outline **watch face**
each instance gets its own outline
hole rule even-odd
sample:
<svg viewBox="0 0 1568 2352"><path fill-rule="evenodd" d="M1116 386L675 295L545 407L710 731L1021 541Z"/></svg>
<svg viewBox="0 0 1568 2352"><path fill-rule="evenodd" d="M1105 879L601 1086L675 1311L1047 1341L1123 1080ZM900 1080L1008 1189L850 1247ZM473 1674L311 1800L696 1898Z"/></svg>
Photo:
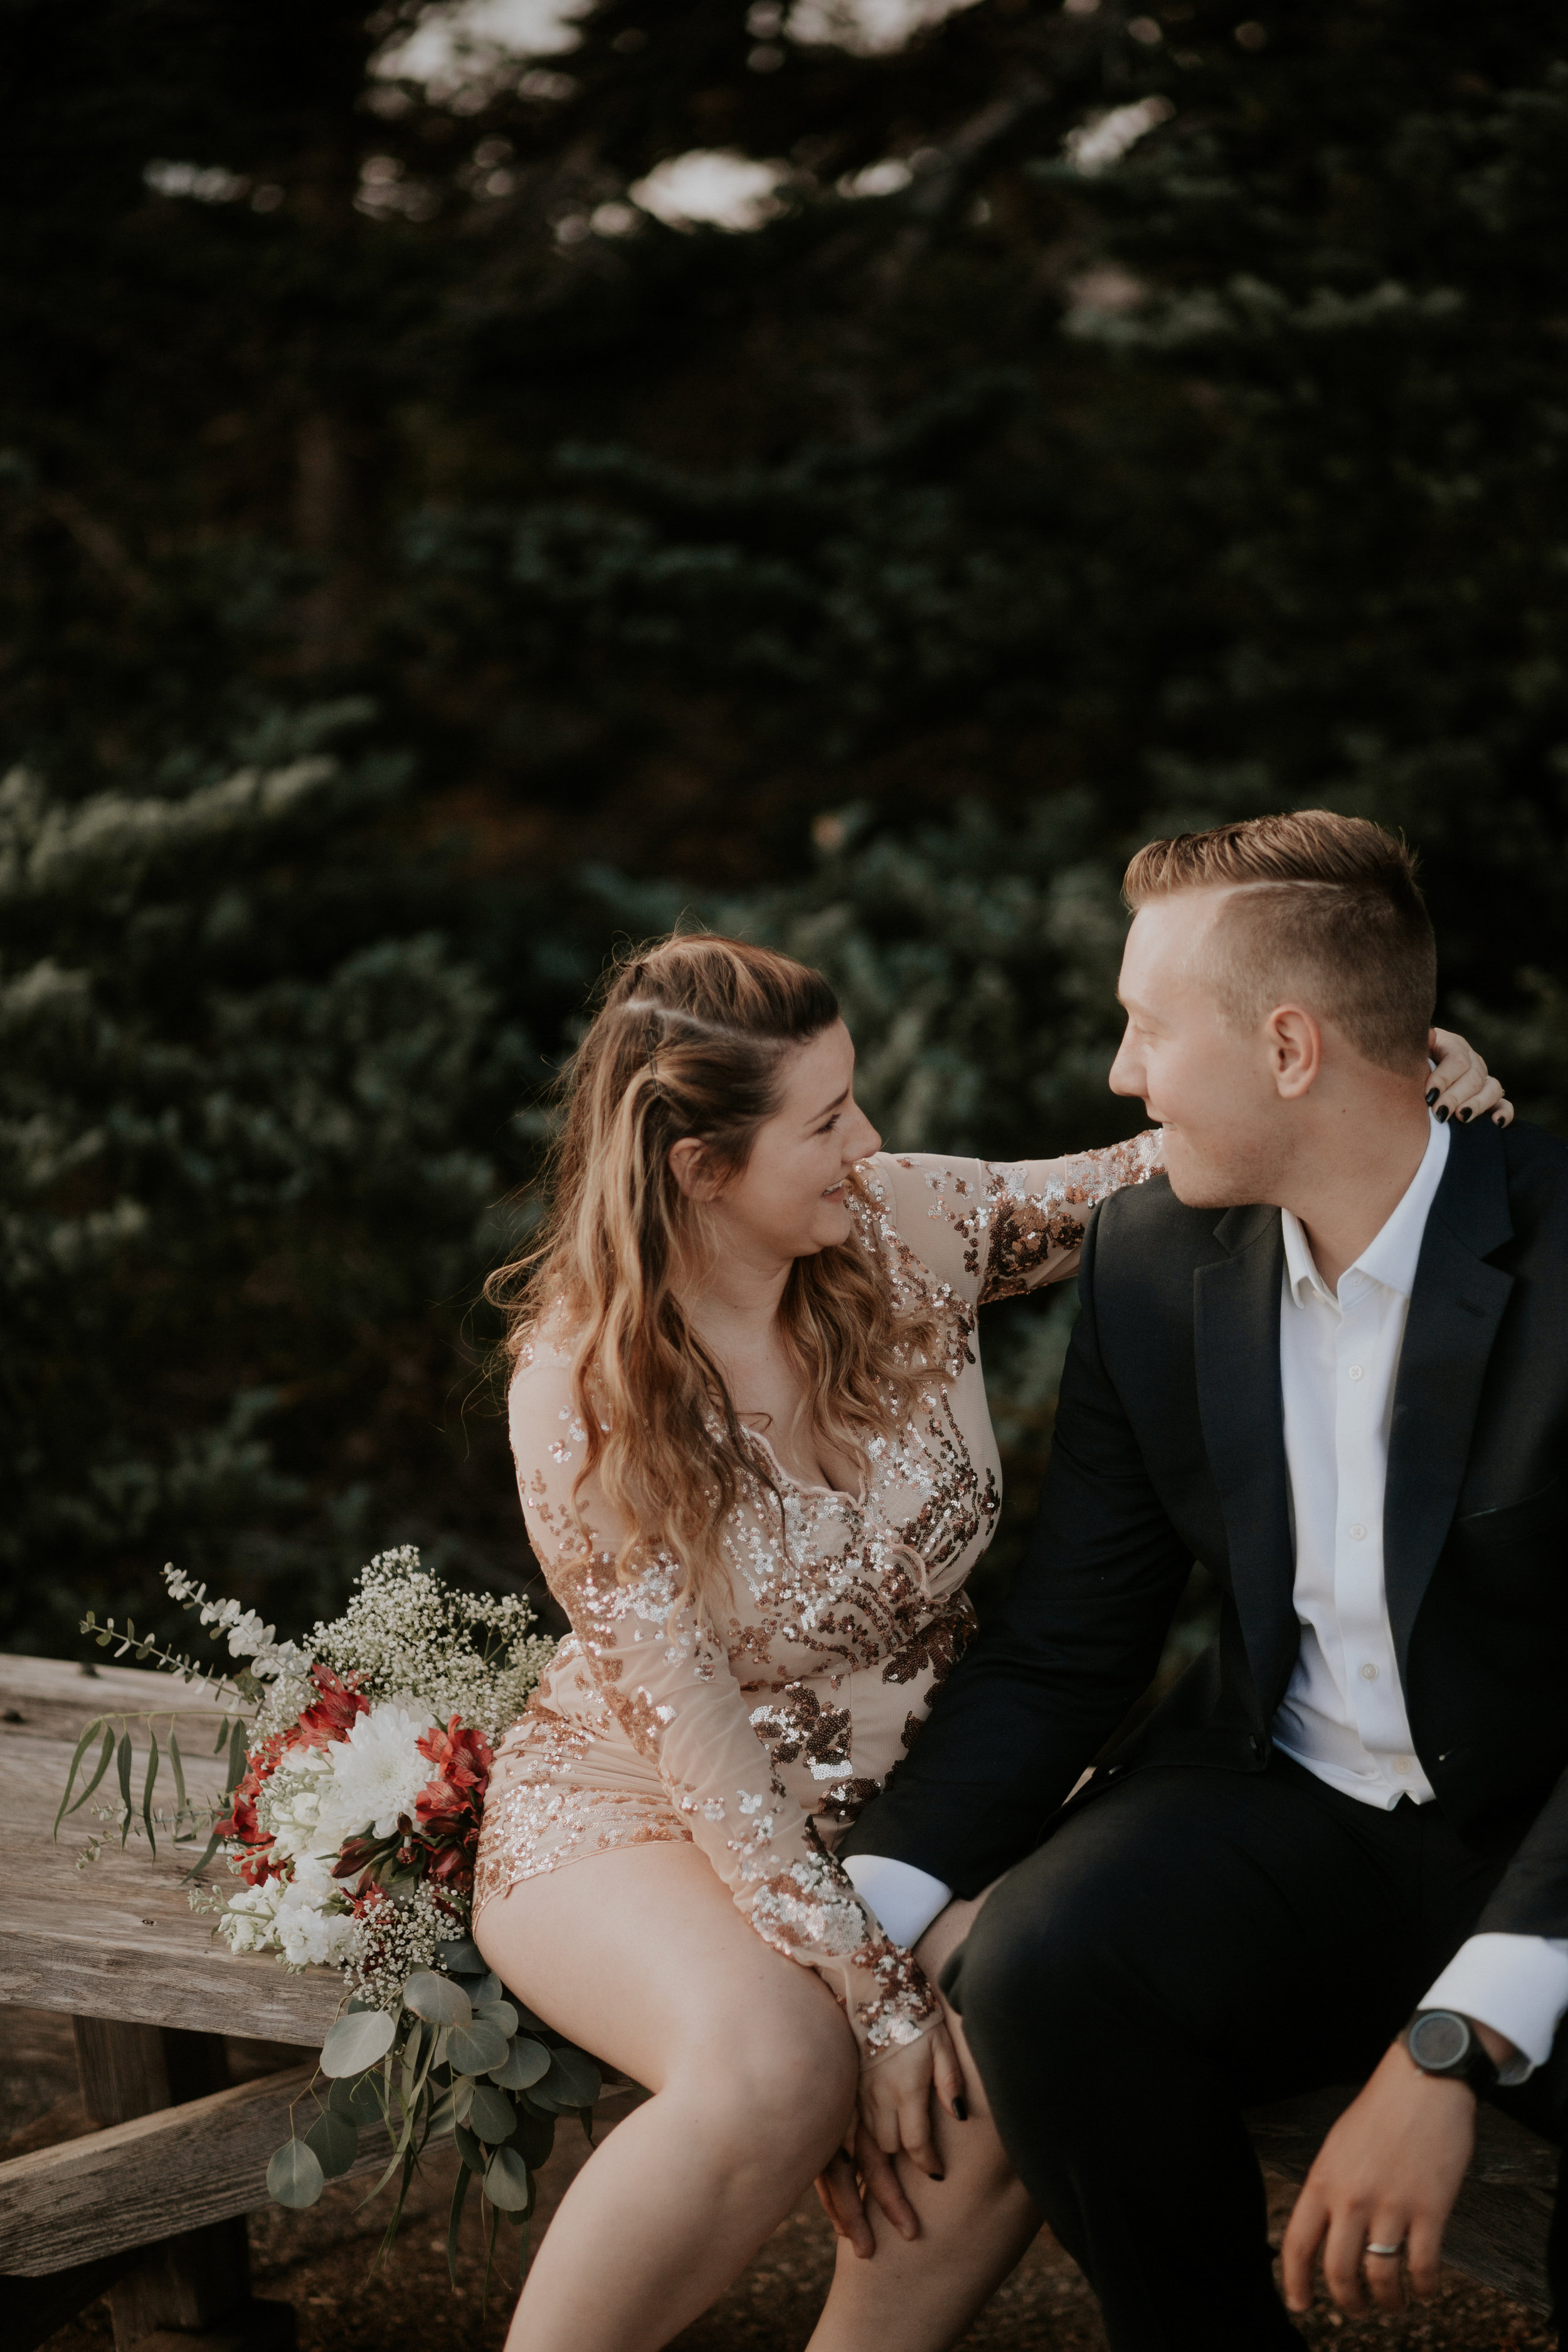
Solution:
<svg viewBox="0 0 1568 2352"><path fill-rule="evenodd" d="M1471 2042L1470 2031L1463 2019L1451 2012L1435 2011L1418 2019L1410 2031L1408 2043L1410 2053L1419 2066L1429 2071L1441 2071L1459 2063L1468 2053Z"/></svg>

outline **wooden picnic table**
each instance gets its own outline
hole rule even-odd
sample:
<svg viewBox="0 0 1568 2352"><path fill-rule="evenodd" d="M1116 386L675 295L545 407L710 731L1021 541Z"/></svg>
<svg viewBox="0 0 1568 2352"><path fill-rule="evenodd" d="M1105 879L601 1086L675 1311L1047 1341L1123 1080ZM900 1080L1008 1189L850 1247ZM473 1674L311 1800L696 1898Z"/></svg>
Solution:
<svg viewBox="0 0 1568 2352"><path fill-rule="evenodd" d="M111 2300L117 2351L284 2352L295 2340L291 2309L249 2298L244 2214L266 2203L265 2169L314 2070L313 2055L342 2005L342 1978L331 1968L289 1971L274 1955L236 1956L212 1936L212 1919L193 1913L182 1878L202 1849L132 1837L124 1849L92 1809L116 1793L113 1769L88 1806L50 1835L74 1744L94 1716L153 1710L175 1719L192 1797L220 1791L225 1763L212 1755L221 1711L205 1687L142 1669L0 1655L0 2002L70 2013L90 2134L0 2162L0 2278L11 2352L28 2352L106 2290ZM234 2083L225 2059L226 2038L254 2043L264 2072ZM384 2140L366 2133L358 2171L385 2160ZM140 1796L148 1737L132 1731ZM165 1766L153 1801L173 1806L174 1784ZM103 1841L100 1858L79 1865L94 1833Z"/></svg>
<svg viewBox="0 0 1568 2352"><path fill-rule="evenodd" d="M74 1742L95 1715L174 1711L192 1795L220 1788L224 1766L211 1756L219 1712L206 1690L145 1670L0 1656L0 2002L66 2011L73 2016L83 2097L96 2131L0 2163L0 2274L12 2352L30 2352L97 2295L110 2293L119 2352L289 2352L294 2339L291 2310L249 2298L243 2215L266 2203L265 2168L313 2071L313 2055L342 2005L342 1979L333 1969L286 1969L274 1956L236 1956L213 1938L210 1918L193 1913L181 1878L200 1848L160 1849L155 1860L136 1837L122 1851L88 1807L50 1836ZM1475 2278L1542 2312L1549 2307L1543 2258L1556 2179L1557 2150L1482 2104L1476 2159L1447 2232L1446 2259ZM1299 2098L1250 2118L1255 2146L1269 2170L1300 2180L1352 2086ZM253 2042L271 2068L236 2084L226 2076L225 2038ZM364 2133L356 2173L385 2162L385 2137ZM93 1833L103 1838L100 1858L78 1868ZM133 1785L139 1794L147 1743L142 1736Z"/></svg>

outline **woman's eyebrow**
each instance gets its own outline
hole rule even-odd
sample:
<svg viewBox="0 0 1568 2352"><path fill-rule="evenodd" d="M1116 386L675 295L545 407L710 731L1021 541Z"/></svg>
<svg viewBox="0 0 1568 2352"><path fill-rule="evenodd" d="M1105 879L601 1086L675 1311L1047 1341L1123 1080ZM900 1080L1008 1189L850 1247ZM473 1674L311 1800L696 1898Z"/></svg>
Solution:
<svg viewBox="0 0 1568 2352"><path fill-rule="evenodd" d="M839 1095L822 1110L814 1115L807 1124L812 1125L843 1105L848 1097L849 1088L847 1085Z"/></svg>

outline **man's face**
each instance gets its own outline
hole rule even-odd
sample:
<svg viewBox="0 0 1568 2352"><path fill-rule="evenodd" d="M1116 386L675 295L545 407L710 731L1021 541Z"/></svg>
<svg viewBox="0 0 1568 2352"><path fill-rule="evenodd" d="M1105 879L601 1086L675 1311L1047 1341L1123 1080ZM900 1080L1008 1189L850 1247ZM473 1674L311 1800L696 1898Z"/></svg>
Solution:
<svg viewBox="0 0 1568 2352"><path fill-rule="evenodd" d="M1118 992L1128 1016L1126 1031L1110 1076L1112 1091L1142 1099L1151 1119L1162 1125L1171 1188L1188 1205L1222 1207L1268 1200L1274 1195L1292 1142L1289 1123L1276 1081L1265 1025L1244 1028L1224 1018L1213 982L1205 977L1205 944L1225 891L1196 889L1150 901L1136 915L1126 942Z"/></svg>

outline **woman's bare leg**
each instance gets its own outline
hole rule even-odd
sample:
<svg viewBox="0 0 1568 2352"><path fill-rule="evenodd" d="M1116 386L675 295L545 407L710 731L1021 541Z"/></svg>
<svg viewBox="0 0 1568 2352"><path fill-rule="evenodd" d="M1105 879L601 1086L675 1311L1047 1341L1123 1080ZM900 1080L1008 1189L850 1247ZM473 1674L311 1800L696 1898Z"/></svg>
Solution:
<svg viewBox="0 0 1568 2352"><path fill-rule="evenodd" d="M795 2203L842 2138L854 2100L858 2069L854 2041L842 2013L818 1976L770 1948L742 1919L710 1864L692 1845L654 1843L587 1858L520 1885L485 1907L475 1935L487 1962L549 2024L602 2057L655 2095L614 2128L574 2181L533 2257L507 2344L511 2352L656 2352L721 2294Z"/></svg>
<svg viewBox="0 0 1568 2352"><path fill-rule="evenodd" d="M967 2120L959 2124L938 2110L933 2136L945 2177L938 2182L898 2158L898 2181L919 2222L919 2236L906 2240L869 2198L866 2208L877 2251L868 2260L840 2238L833 2285L807 2352L943 2352L962 2336L992 2293L1016 2266L1040 2228L1040 2217L1016 2175L996 2135L985 2095L955 2013L947 2009L947 2021L964 2075ZM931 1980L966 1933L983 1898L948 1906L916 1948L916 1957Z"/></svg>

